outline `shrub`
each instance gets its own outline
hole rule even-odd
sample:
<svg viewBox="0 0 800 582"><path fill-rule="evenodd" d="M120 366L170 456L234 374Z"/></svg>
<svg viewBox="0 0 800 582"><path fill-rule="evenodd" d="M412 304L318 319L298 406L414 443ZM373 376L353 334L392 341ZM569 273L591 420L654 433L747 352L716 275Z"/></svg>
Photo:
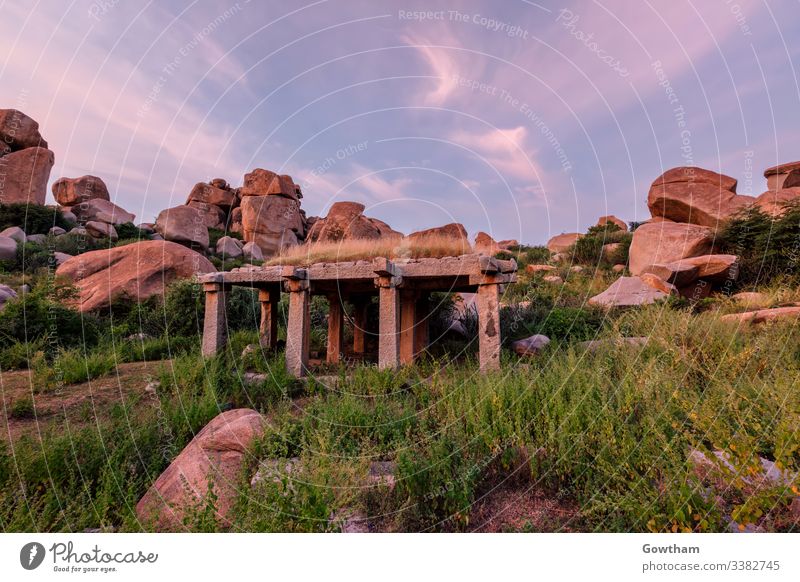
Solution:
<svg viewBox="0 0 800 582"><path fill-rule="evenodd" d="M57 208L25 203L15 203L11 204L0 204L0 230L19 225L27 234L46 234L52 227L57 226L69 230L72 225L65 220Z"/></svg>
<svg viewBox="0 0 800 582"><path fill-rule="evenodd" d="M578 239L567 253L577 262L590 265L606 264L610 261L604 256L603 249L604 245L612 243L625 243L618 251L624 248L621 252L627 260L627 249L632 238L631 234L621 230L618 225L610 223L589 228L586 234Z"/></svg>
<svg viewBox="0 0 800 582"><path fill-rule="evenodd" d="M0 350L0 370L5 370L26 369L30 367L32 360L41 355L45 344L44 337L30 342L13 341Z"/></svg>
<svg viewBox="0 0 800 582"><path fill-rule="evenodd" d="M74 288L43 279L30 291L8 301L0 313L0 347L8 346L15 342L43 340L48 343L63 346L72 346L78 343L87 346L95 345L99 337L99 326L97 318L88 314L83 314L64 305L64 301L74 297Z"/></svg>
<svg viewBox="0 0 800 582"><path fill-rule="evenodd" d="M15 400L11 406L10 417L14 419L27 419L35 417L35 407L32 399L28 397Z"/></svg>
<svg viewBox="0 0 800 582"><path fill-rule="evenodd" d="M740 268L737 286L748 287L769 282L777 278L785 278L788 284L800 282L800 269L798 269L798 252L800 248L800 203L795 202L786 204L783 215L776 217L771 217L757 208L744 210L731 219L718 234L717 243L721 253L734 254L740 256Z"/></svg>
<svg viewBox="0 0 800 582"><path fill-rule="evenodd" d="M115 225L115 229L118 235L119 241L128 240L131 242L138 242L142 240L149 240L150 236L148 232L140 229L131 223L130 222L117 225ZM117 246L119 246L118 242Z"/></svg>

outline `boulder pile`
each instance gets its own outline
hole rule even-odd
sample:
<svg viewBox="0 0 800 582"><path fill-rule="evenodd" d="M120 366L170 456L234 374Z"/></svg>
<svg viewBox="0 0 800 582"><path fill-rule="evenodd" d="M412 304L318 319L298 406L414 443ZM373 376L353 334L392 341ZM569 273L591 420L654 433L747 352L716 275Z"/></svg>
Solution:
<svg viewBox="0 0 800 582"><path fill-rule="evenodd" d="M38 123L23 113L15 109L0 109L0 204L25 203L44 205L45 201L47 183L55 160L53 152L48 149L48 143L40 136Z"/></svg>

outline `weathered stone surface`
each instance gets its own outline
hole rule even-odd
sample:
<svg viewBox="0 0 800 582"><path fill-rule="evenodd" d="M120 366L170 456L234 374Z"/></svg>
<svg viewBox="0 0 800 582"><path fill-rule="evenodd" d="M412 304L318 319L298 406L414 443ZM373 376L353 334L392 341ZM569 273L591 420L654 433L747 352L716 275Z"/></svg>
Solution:
<svg viewBox="0 0 800 582"><path fill-rule="evenodd" d="M73 256L66 253L56 251L53 254L56 265L60 265L69 260Z"/></svg>
<svg viewBox="0 0 800 582"><path fill-rule="evenodd" d="M0 260L7 261L16 261L17 251L17 241L9 237L0 236Z"/></svg>
<svg viewBox="0 0 800 582"><path fill-rule="evenodd" d="M428 238L449 238L463 242L467 248L469 246L468 239L466 230L462 224L458 223L450 223L445 225L411 233L407 238L413 241L419 241Z"/></svg>
<svg viewBox="0 0 800 582"><path fill-rule="evenodd" d="M521 356L530 355L536 355L550 343L550 339L546 336L541 334L537 334L526 338L512 342L511 347L514 352Z"/></svg>
<svg viewBox="0 0 800 582"><path fill-rule="evenodd" d="M156 221L156 231L163 236L165 240L198 246L203 249L207 249L209 244L209 237L204 212L189 206L177 206L160 212Z"/></svg>
<svg viewBox="0 0 800 582"><path fill-rule="evenodd" d="M187 206L194 208L202 213L203 217L203 224L208 228L213 228L223 230L225 226L225 222L226 214L224 210L218 206L201 202L195 202L190 202Z"/></svg>
<svg viewBox="0 0 800 582"><path fill-rule="evenodd" d="M800 187L793 187L791 188L784 188L777 190L768 190L755 199L755 203L757 207L767 214L776 217L781 216L785 211L785 204L792 202L800 201Z"/></svg>
<svg viewBox="0 0 800 582"><path fill-rule="evenodd" d="M557 235L551 238L546 245L549 250L554 253L564 253L583 235L579 233L562 233L564 234Z"/></svg>
<svg viewBox="0 0 800 582"><path fill-rule="evenodd" d="M651 273L644 273L639 276L642 282L651 287L668 295L675 294L677 293L677 288L673 285L663 280L659 277Z"/></svg>
<svg viewBox="0 0 800 582"><path fill-rule="evenodd" d="M792 187L792 185L786 183L790 175L800 170L800 162L791 162L765 169L764 176L767 180L768 190L779 190L785 188Z"/></svg>
<svg viewBox="0 0 800 582"><path fill-rule="evenodd" d="M530 264L526 266L526 272L534 274L532 273L548 272L556 270L556 266L541 264Z"/></svg>
<svg viewBox="0 0 800 582"><path fill-rule="evenodd" d="M612 260L615 255L617 251L621 246L621 243L608 243L603 245L602 250L602 255L605 260Z"/></svg>
<svg viewBox="0 0 800 582"><path fill-rule="evenodd" d="M58 236L62 235L66 233L66 230L58 226L55 226L49 229L48 234L54 236Z"/></svg>
<svg viewBox="0 0 800 582"><path fill-rule="evenodd" d="M683 287L695 281L698 277L699 267L682 261L676 261L665 264L656 264L645 267L643 274L648 273L652 273L661 279L678 287Z"/></svg>
<svg viewBox="0 0 800 582"><path fill-rule="evenodd" d="M44 205L46 196L46 189L51 170L54 164L54 154L50 150L38 147L34 147L13 152L0 157L0 204L23 203Z"/></svg>
<svg viewBox="0 0 800 582"><path fill-rule="evenodd" d="M45 244L47 240L47 236L43 234L33 234L26 237L26 242L33 243L41 245Z"/></svg>
<svg viewBox="0 0 800 582"><path fill-rule="evenodd" d="M69 178L63 177L58 179L52 186L52 192L58 204L65 206L72 206L93 199L110 200L109 193L106 185L102 179L98 177L89 175L85 175L77 178Z"/></svg>
<svg viewBox="0 0 800 582"><path fill-rule="evenodd" d="M715 228L737 212L753 204L754 198L747 196L740 196L735 193L736 179L699 168L686 167L671 169L653 182L648 195L648 206L653 217L660 216L677 222L696 224Z"/></svg>
<svg viewBox="0 0 800 582"><path fill-rule="evenodd" d="M79 289L78 307L85 312L105 308L118 299L143 300L154 295L162 295L166 285L174 280L217 271L209 260L198 253L178 244L160 241L144 241L123 246L88 252L68 259L57 269L56 274L70 280Z"/></svg>
<svg viewBox="0 0 800 582"><path fill-rule="evenodd" d="M243 246L240 241L229 236L223 236L218 241L216 247L216 253L227 258L237 258L243 255Z"/></svg>
<svg viewBox="0 0 800 582"><path fill-rule="evenodd" d="M4 284L0 284L0 310L2 310L5 305L5 303L11 299L17 298L17 292L10 287Z"/></svg>
<svg viewBox="0 0 800 582"><path fill-rule="evenodd" d="M294 183L291 177L287 175L279 175L271 171L258 168L244 176L244 184L239 190L241 197L256 196L277 195L296 200L300 197L298 194L299 190Z"/></svg>
<svg viewBox="0 0 800 582"><path fill-rule="evenodd" d="M135 219L135 215L126 211L108 200L100 199L91 199L71 207L72 211L80 222L84 223L90 221L105 222L111 224L118 225L126 223L132 223Z"/></svg>
<svg viewBox="0 0 800 582"><path fill-rule="evenodd" d="M638 277L621 277L614 282L607 290L589 299L588 304L606 307L623 307L636 306L654 303L659 300L667 298L668 294L649 285Z"/></svg>
<svg viewBox="0 0 800 582"><path fill-rule="evenodd" d="M478 232L475 237L474 246L475 251L483 254L494 255L502 249L497 242L488 234L484 232Z"/></svg>
<svg viewBox="0 0 800 582"><path fill-rule="evenodd" d="M657 264L665 264L685 258L709 254L712 248L713 236L711 229L697 225L680 223L664 222L646 224L639 227L634 232L629 254L629 264L630 272L635 275L641 274L647 267Z"/></svg>
<svg viewBox="0 0 800 582"><path fill-rule="evenodd" d="M679 287L683 287L692 283L698 279L703 279L713 283L723 282L727 280L735 281L738 276L738 257L734 255L705 255L683 259L669 263L651 265L645 268L643 272L655 274L662 279Z"/></svg>
<svg viewBox="0 0 800 582"><path fill-rule="evenodd" d="M187 199L187 204L194 202L209 204L220 207L227 208L235 206L238 201L235 191L227 188L227 183L221 184L217 183L221 188L209 183L201 182L197 183L191 191Z"/></svg>
<svg viewBox="0 0 800 582"><path fill-rule="evenodd" d="M308 232L306 239L310 242L338 242L344 240L364 239L373 240L390 237L399 239L403 234L393 230L384 222L364 216L364 205L356 202L342 201L333 204L325 218L314 221Z"/></svg>
<svg viewBox="0 0 800 582"><path fill-rule="evenodd" d="M542 280L550 284L557 285L561 285L563 284L563 280L560 276L554 275L546 275L548 276L544 276Z"/></svg>
<svg viewBox="0 0 800 582"><path fill-rule="evenodd" d="M48 144L40 135L38 123L27 115L15 109L0 109L0 156L12 151L17 151L28 148L48 148Z"/></svg>
<svg viewBox="0 0 800 582"><path fill-rule="evenodd" d="M248 242L242 248L245 258L252 260L262 261L264 258L263 254L260 248L256 243L252 242Z"/></svg>
<svg viewBox="0 0 800 582"><path fill-rule="evenodd" d="M88 221L85 225L88 234L94 238L108 238L114 241L118 240L118 235L113 225L104 222L94 221Z"/></svg>
<svg viewBox="0 0 800 582"><path fill-rule="evenodd" d="M676 167L668 170L663 174L654 180L652 186L674 183L684 183L689 182L709 184L723 190L735 192L737 185L737 180L731 177L698 167L693 167Z"/></svg>
<svg viewBox="0 0 800 582"><path fill-rule="evenodd" d="M782 185L782 189L800 188L800 167L788 173L785 178Z"/></svg>
<svg viewBox="0 0 800 582"><path fill-rule="evenodd" d="M13 226L7 228L0 232L0 237L8 237L13 239L19 243L25 243L27 239L26 234L23 229L17 226Z"/></svg>
<svg viewBox="0 0 800 582"><path fill-rule="evenodd" d="M627 232L628 226L626 222L619 218L613 215L601 216L597 222L597 226L603 226L608 223L618 226L620 230Z"/></svg>
<svg viewBox="0 0 800 582"><path fill-rule="evenodd" d="M769 302L769 298L766 294L758 292L740 292L731 296L732 300L745 306L751 308L761 308L766 306Z"/></svg>
<svg viewBox="0 0 800 582"><path fill-rule="evenodd" d="M235 501L241 468L252 442L264 433L265 421L259 413L250 409L234 409L220 414L205 426L151 486L136 506L137 517L147 523L154 523L158 530L181 530L186 513L202 507L211 486L216 497L216 517L222 526L230 526L228 515Z"/></svg>
<svg viewBox="0 0 800 582"><path fill-rule="evenodd" d="M612 266L611 270L615 273L621 273L625 271L625 265L623 264L617 264L613 266Z"/></svg>
<svg viewBox="0 0 800 582"><path fill-rule="evenodd" d="M298 201L287 197L272 196L247 196L242 199L241 208L242 232L245 242L255 242L266 256L271 256L286 248L298 244L298 235L303 236L303 222Z"/></svg>
<svg viewBox="0 0 800 582"><path fill-rule="evenodd" d="M764 309L735 314L725 315L721 317L722 321L736 322L741 324L745 323L754 324L758 324L773 321L788 319L795 319L800 318L800 306L788 306L769 309Z"/></svg>

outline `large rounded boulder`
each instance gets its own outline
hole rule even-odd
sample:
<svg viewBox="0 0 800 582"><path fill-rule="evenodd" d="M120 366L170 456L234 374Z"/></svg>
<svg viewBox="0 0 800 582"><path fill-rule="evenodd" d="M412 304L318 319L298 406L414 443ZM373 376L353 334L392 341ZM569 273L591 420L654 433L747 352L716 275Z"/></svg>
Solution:
<svg viewBox="0 0 800 582"><path fill-rule="evenodd" d="M710 228L691 224L668 222L657 222L641 225L634 231L629 253L629 270L634 275L639 275L652 265L661 265L671 263L685 258L696 257L710 254L713 246L713 232Z"/></svg>
<svg viewBox="0 0 800 582"><path fill-rule="evenodd" d="M209 237L206 214L202 210L189 206L181 205L161 211L156 220L156 230L165 240L199 247L204 250L209 247Z"/></svg>
<svg viewBox="0 0 800 582"><path fill-rule="evenodd" d="M0 204L22 203L44 205L46 196L47 184L55 160L53 152L47 149L39 147L31 147L3 155L0 159Z"/></svg>
<svg viewBox="0 0 800 582"><path fill-rule="evenodd" d="M754 203L754 197L736 195L737 182L734 178L696 167L680 167L669 170L657 178L652 184L648 194L648 206L653 217L661 217L680 223L688 223L715 228L738 212Z"/></svg>
<svg viewBox="0 0 800 582"><path fill-rule="evenodd" d="M326 217L316 220L307 235L307 240L311 242L337 242L345 240L376 240L386 237L399 239L402 234L392 229L385 223L376 219L370 218L364 215L365 206L359 202L341 201L333 204Z"/></svg>
<svg viewBox="0 0 800 582"><path fill-rule="evenodd" d="M55 199L57 203L63 206L71 206L94 199L98 199L108 201L110 200L108 188L102 179L98 177L89 175L85 175L78 178L69 178L63 177L54 182L52 190Z"/></svg>
<svg viewBox="0 0 800 582"><path fill-rule="evenodd" d="M78 288L79 296L75 305L83 312L93 311L106 308L117 300L141 301L155 295L163 295L166 285L175 280L189 278L197 274L211 273L216 270L210 261L198 253L179 244L163 241L145 241L119 247L88 252L68 259L57 268L56 275L68 279Z"/></svg>
<svg viewBox="0 0 800 582"><path fill-rule="evenodd" d="M179 530L185 528L185 518L208 502L209 488L213 491L216 520L223 526L231 525L228 516L235 502L242 465L254 440L264 433L265 421L257 411L250 409L235 409L221 413L205 426L172 462L147 491L136 506L137 517L147 525L153 525L159 530Z"/></svg>
<svg viewBox="0 0 800 582"><path fill-rule="evenodd" d="M278 253L285 248L297 245L304 233L304 222L299 201L292 198L276 195L270 195L260 196L250 195L242 198L241 207L241 217L242 233L245 241L256 243L267 257Z"/></svg>

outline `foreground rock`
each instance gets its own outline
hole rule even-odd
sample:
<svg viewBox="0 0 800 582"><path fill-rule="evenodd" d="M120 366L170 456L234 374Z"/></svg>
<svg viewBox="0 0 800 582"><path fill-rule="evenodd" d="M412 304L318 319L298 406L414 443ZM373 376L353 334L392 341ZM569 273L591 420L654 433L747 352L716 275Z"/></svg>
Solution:
<svg viewBox="0 0 800 582"><path fill-rule="evenodd" d="M57 203L63 206L73 206L93 199L110 200L108 189L106 185L102 179L98 177L89 175L85 175L78 178L69 178L63 177L58 179L52 186L52 192Z"/></svg>
<svg viewBox="0 0 800 582"><path fill-rule="evenodd" d="M235 501L241 468L247 452L254 440L263 434L265 423L260 413L250 409L234 409L218 415L201 430L151 486L136 506L136 513L140 520L147 524L152 523L160 530L178 530L185 529L184 521L192 512L203 508L211 486L216 499L215 506L217 520L223 526L230 526L228 515Z"/></svg>
<svg viewBox="0 0 800 582"><path fill-rule="evenodd" d="M17 248L18 242L10 237L0 236L0 260L5 261L16 261L17 257Z"/></svg>
<svg viewBox="0 0 800 582"><path fill-rule="evenodd" d="M536 355L550 343L550 339L546 335L537 334L526 338L512 342L511 347L515 353L521 356Z"/></svg>
<svg viewBox="0 0 800 582"><path fill-rule="evenodd" d="M614 307L628 307L652 304L659 300L666 299L671 294L650 285L638 277L620 277L607 290L589 299L588 304L609 308Z"/></svg>
<svg viewBox="0 0 800 582"><path fill-rule="evenodd" d="M565 233L552 237L547 243L547 248L553 253L563 253L569 249L582 235L579 233Z"/></svg>
<svg viewBox="0 0 800 582"><path fill-rule="evenodd" d="M116 300L125 299L138 302L155 295L163 295L166 285L177 279L190 278L196 274L209 273L216 270L210 261L198 253L178 244L161 241L144 241L128 245L84 253L65 260L56 271L56 275L71 281L79 290L79 298L76 302L79 309L84 312L106 308Z"/></svg>
<svg viewBox="0 0 800 582"><path fill-rule="evenodd" d="M156 221L156 231L166 240L191 245L195 245L204 250L208 248L209 242L209 236L203 213L199 210L188 206L178 206L160 211Z"/></svg>
<svg viewBox="0 0 800 582"><path fill-rule="evenodd" d="M735 194L737 181L730 177L697 167L680 167L669 170L654 181L648 194L648 206L652 216L665 218L680 223L688 223L716 228L718 224L728 219L736 213L754 203L754 198Z"/></svg>
<svg viewBox="0 0 800 582"><path fill-rule="evenodd" d="M5 305L5 303L11 299L14 299L18 296L15 290L8 286L0 283L0 310L2 310Z"/></svg>
<svg viewBox="0 0 800 582"><path fill-rule="evenodd" d="M474 242L474 248L476 252L488 255L493 255L503 250L497 242L488 234L482 231L477 233Z"/></svg>
<svg viewBox="0 0 800 582"><path fill-rule="evenodd" d="M751 311L742 313L725 315L721 317L721 321L732 322L743 324L759 324L773 321L786 320L794 320L800 318L800 306L789 306Z"/></svg>
<svg viewBox="0 0 800 582"><path fill-rule="evenodd" d="M210 183L200 182L195 185L188 196L186 204L197 203L210 204L225 209L229 209L237 205L238 201L236 191L229 186L225 180L219 179L215 179Z"/></svg>
<svg viewBox="0 0 800 582"><path fill-rule="evenodd" d="M365 205L356 202L342 201L333 204L325 218L317 219L309 229L306 241L313 242L338 242L346 240L378 240L383 238L400 239L402 234L392 229L384 222L364 215Z"/></svg>
<svg viewBox="0 0 800 582"><path fill-rule="evenodd" d="M713 235L711 228L684 223L658 222L641 225L634 232L629 254L629 269L632 274L637 275L643 273L647 267L660 264L666 264L686 258L708 255L712 249Z"/></svg>
<svg viewBox="0 0 800 582"><path fill-rule="evenodd" d="M50 150L39 147L32 147L3 155L0 159L0 203L5 204L20 203L44 205L46 196L46 189L51 170L54 164L54 154Z"/></svg>

